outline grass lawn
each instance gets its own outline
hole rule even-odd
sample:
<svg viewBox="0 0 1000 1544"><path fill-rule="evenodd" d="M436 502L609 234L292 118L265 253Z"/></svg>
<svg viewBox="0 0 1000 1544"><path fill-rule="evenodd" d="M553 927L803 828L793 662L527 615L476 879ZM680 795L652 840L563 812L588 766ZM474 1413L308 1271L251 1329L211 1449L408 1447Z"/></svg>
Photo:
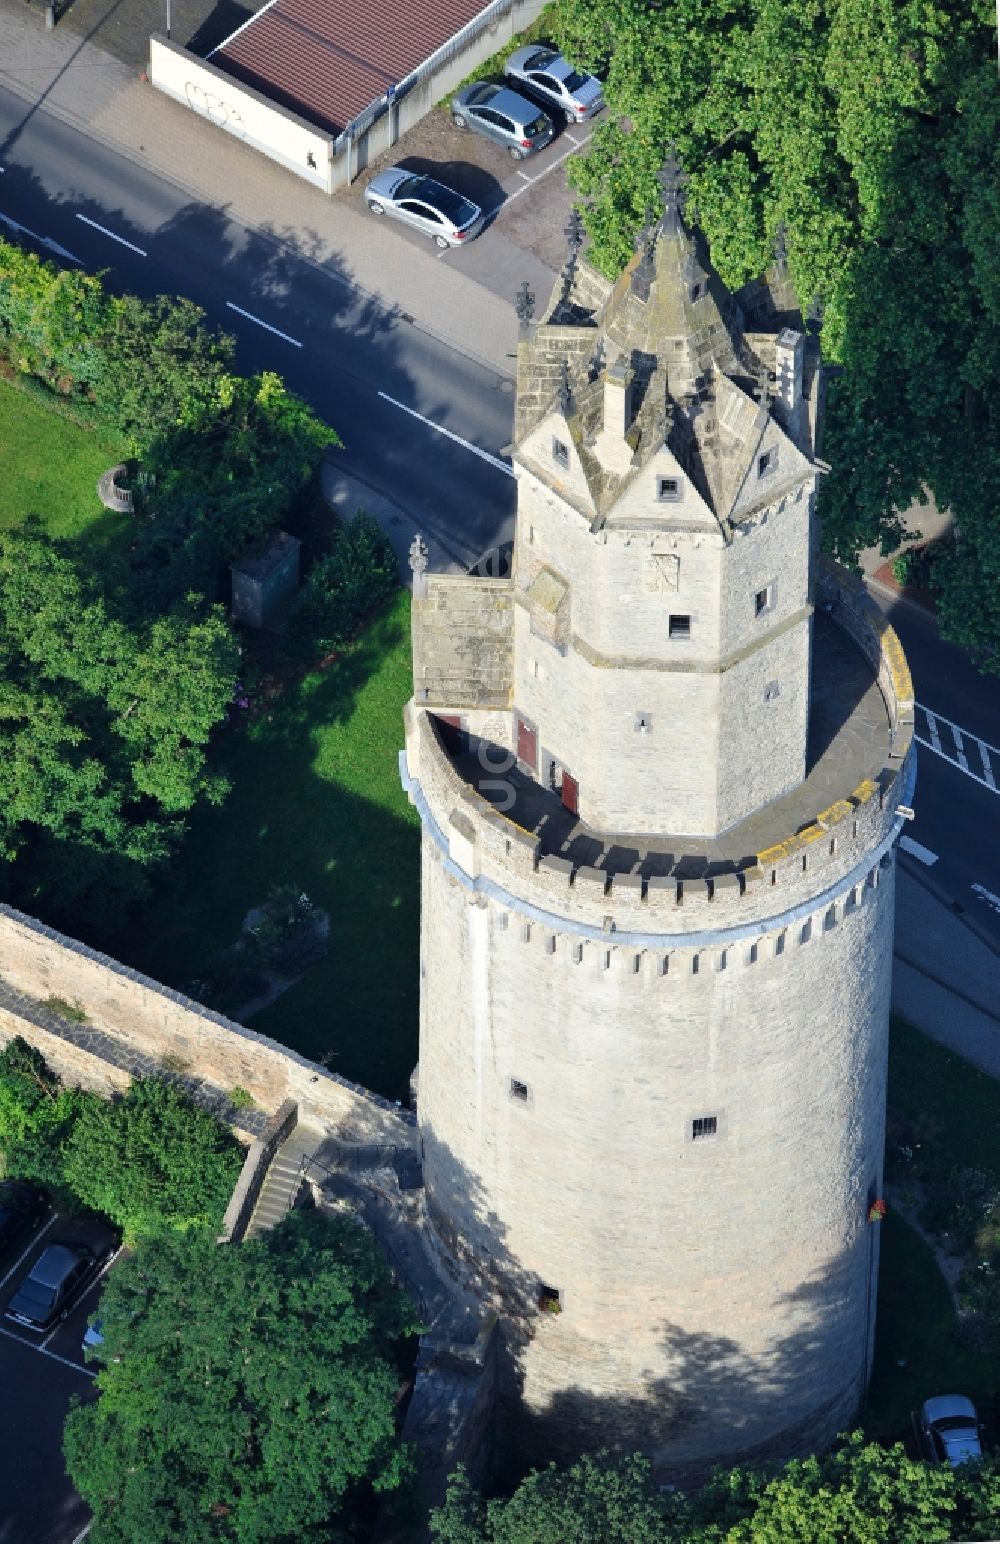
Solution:
<svg viewBox="0 0 1000 1544"><path fill-rule="evenodd" d="M882 1228L875 1356L867 1410L864 1417L865 1428L874 1436L886 1441L909 1436L909 1413L934 1394L961 1393L973 1399L983 1420L992 1421L992 1396L1000 1387L1000 1356L971 1350L960 1342L950 1293L930 1248L922 1238L890 1208Z"/></svg>
<svg viewBox="0 0 1000 1544"><path fill-rule="evenodd" d="M1000 1182L1000 1083L895 1016L891 1031L888 1099L889 1109L925 1126L933 1135L934 1142L959 1164L984 1170Z"/></svg>
<svg viewBox="0 0 1000 1544"><path fill-rule="evenodd" d="M905 1435L910 1411L935 1393L964 1393L976 1402L982 1418L992 1425L992 1397L1000 1387L1000 1355L971 1350L960 1341L951 1296L928 1244L890 1208L882 1227L876 1349L866 1423L873 1435L887 1439ZM932 1132L934 1143L960 1164L982 1168L1000 1178L1000 1084L900 1019L893 1019L890 1045L889 1107Z"/></svg>
<svg viewBox="0 0 1000 1544"><path fill-rule="evenodd" d="M29 515L37 516L50 536L62 538L86 538L91 551L95 544L101 553L122 543L129 531L130 518L106 511L95 494L98 477L119 458L114 450L95 433L61 416L34 397L0 379L0 443L4 474L0 482L0 529L19 527Z"/></svg>
<svg viewBox="0 0 1000 1544"><path fill-rule="evenodd" d="M403 594L333 666L287 690L266 714L239 728L221 745L221 761L234 788L222 808L198 811L167 885L125 934L109 942L109 952L180 990L206 973L214 955L237 940L246 910L267 898L272 886L293 882L331 916L329 953L280 999L251 1020L252 1027L314 1058L329 1052L332 1069L391 1097L404 1098L417 1053L419 872L419 822L399 786L397 756L403 737L402 708L411 691L408 595Z"/></svg>

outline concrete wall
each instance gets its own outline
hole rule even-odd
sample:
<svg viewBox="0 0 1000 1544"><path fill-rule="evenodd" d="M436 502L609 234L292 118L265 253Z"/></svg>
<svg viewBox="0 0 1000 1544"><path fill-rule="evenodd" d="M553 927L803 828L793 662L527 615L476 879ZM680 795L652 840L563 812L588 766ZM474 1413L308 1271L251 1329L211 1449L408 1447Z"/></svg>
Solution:
<svg viewBox="0 0 1000 1544"><path fill-rule="evenodd" d="M331 192L337 181L334 165L333 137L290 111L268 101L261 93L239 82L220 69L156 33L150 39L149 77L153 86L326 192Z"/></svg>
<svg viewBox="0 0 1000 1544"><path fill-rule="evenodd" d="M338 140L215 66L155 33L150 40L150 80L154 86L327 193L352 181L445 97L467 76L538 16L546 0L511 0L511 4L465 43L439 51L441 59L414 73L418 79L353 140L342 134Z"/></svg>
<svg viewBox="0 0 1000 1544"><path fill-rule="evenodd" d="M185 1074L223 1093L237 1085L247 1090L261 1109L272 1114L286 1100L295 1100L301 1121L325 1126L351 1139L407 1143L413 1130L394 1105L271 1040L237 1024L174 991L16 911L0 905L0 973L9 1006L0 1006L0 1040L19 1033L39 1048L65 1078L105 1093L129 1084L128 1058L148 1058L154 1065L183 1066ZM36 1005L54 997L69 1003L85 1016L83 1023L45 1028L44 1015L20 1013L12 1000L19 992Z"/></svg>

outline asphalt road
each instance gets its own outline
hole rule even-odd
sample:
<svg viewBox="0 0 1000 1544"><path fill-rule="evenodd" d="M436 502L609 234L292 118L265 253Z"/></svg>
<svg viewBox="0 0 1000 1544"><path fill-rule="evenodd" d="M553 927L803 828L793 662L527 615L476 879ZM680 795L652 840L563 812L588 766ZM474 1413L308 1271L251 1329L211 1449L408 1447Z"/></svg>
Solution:
<svg viewBox="0 0 1000 1544"><path fill-rule="evenodd" d="M63 1424L72 1397L94 1398L93 1368L85 1365L81 1347L87 1321L99 1298L101 1278L94 1279L73 1306L65 1321L43 1336L2 1317L10 1299L45 1246L55 1241L87 1243L99 1256L115 1246L115 1238L107 1221L90 1215L70 1217L49 1213L33 1233L20 1238L0 1260L0 1386L5 1392L0 1404L0 1447L3 1481L0 1497L0 1544L73 1544L88 1522L89 1511L71 1485L61 1462Z"/></svg>
<svg viewBox="0 0 1000 1544"><path fill-rule="evenodd" d="M447 435L494 454L511 438L513 381L447 346L348 283L333 263L313 264L202 203L194 203L178 188L91 140L82 156L78 133L39 109L26 118L23 100L0 88L0 141L15 135L0 177L0 218L21 227L20 238L44 256L79 260L90 272L106 268L109 287L143 294L181 293L199 302L211 320L237 336L242 369L276 369L335 429L345 444L337 458L352 475L405 506L441 547L459 561L469 561L512 530L514 494L510 476ZM441 435L385 398L403 404L449 432Z"/></svg>
<svg viewBox="0 0 1000 1544"><path fill-rule="evenodd" d="M1000 795L924 744L919 746L915 817L904 834L935 857L927 870L933 881L1000 944ZM963 650L941 641L934 623L914 607L877 597L907 651L917 702L963 728L969 769L982 775L983 767L969 739L975 736L993 747L1000 747L1000 679L979 674ZM918 715L917 733L926 739L926 719ZM946 751L953 743L942 729L942 745ZM999 755L991 763L1000 774ZM919 940L912 940L909 947L919 946Z"/></svg>
<svg viewBox="0 0 1000 1544"><path fill-rule="evenodd" d="M445 553L464 564L511 538L515 486L499 454L512 432L513 380L476 361L473 335L468 358L411 323L402 309L389 309L351 285L333 263L313 263L186 195L179 188L91 140L82 155L78 134L40 109L26 112L23 100L0 88L0 143L11 136L0 184L0 215L34 233L23 238L45 255L77 259L90 270L106 269L113 288L187 294L237 337L242 369L276 368L335 427L345 444L332 458L360 482L399 504ZM921 747L915 820L906 834L935 859L928 867L936 882L1000 939L1000 796L967 776L954 764ZM977 674L962 651L940 643L932 624L905 608L885 602L909 655L918 701L994 746L1000 746L1000 696L995 683ZM448 304L443 266L442 305ZM400 229L400 241L419 240Z"/></svg>

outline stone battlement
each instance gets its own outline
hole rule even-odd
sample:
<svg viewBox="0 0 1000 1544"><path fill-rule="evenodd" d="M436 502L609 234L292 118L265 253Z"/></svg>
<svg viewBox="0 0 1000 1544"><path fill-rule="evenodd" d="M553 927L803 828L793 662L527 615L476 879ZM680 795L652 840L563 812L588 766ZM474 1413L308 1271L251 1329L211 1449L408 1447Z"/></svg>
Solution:
<svg viewBox="0 0 1000 1544"><path fill-rule="evenodd" d="M561 843L570 853L582 849L585 862L552 849L546 834L559 801L507 766L502 768L502 746L481 741L476 778L446 744L439 721L411 704L407 711L406 776L425 802L447 857L473 882L481 876L520 899L590 925L618 931L682 933L732 927L784 911L846 881L891 835L898 822L897 807L909 799L912 782L913 689L898 638L858 581L834 564L824 564L817 580L817 607L862 653L876 681L886 715L881 733L869 725L869 775L847 783L829 803L807 809L802 797L791 806L797 819L788 834L736 856L723 857L718 844L703 844L700 859L691 840L666 841L644 848L641 838L622 836L593 842L593 855L573 840ZM490 801L514 777L534 798L541 817L533 828L519 822L516 802L511 815L503 813ZM766 829L761 819L746 834ZM809 797L805 784L796 794Z"/></svg>

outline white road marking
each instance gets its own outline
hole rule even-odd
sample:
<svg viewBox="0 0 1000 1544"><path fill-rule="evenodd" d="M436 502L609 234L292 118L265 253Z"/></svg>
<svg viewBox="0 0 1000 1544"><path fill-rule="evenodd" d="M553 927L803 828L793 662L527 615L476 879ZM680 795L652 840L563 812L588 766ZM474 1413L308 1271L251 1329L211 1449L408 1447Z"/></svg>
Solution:
<svg viewBox="0 0 1000 1544"><path fill-rule="evenodd" d="M965 755L963 738L961 731L956 727L952 727L952 733L956 748L956 752L959 763L963 770L968 771L968 763Z"/></svg>
<svg viewBox="0 0 1000 1544"><path fill-rule="evenodd" d="M410 416L415 418L433 430L465 448L475 455L511 477L515 475L512 468L505 462L433 421L379 389L377 393L379 398L386 401Z"/></svg>
<svg viewBox="0 0 1000 1544"><path fill-rule="evenodd" d="M82 1542L91 1531L93 1519L85 1525L85 1526L73 1539L72 1544L82 1544Z"/></svg>
<svg viewBox="0 0 1000 1544"><path fill-rule="evenodd" d="M564 130L564 137L572 142L573 144L578 146L585 142L578 139L567 130Z"/></svg>
<svg viewBox="0 0 1000 1544"><path fill-rule="evenodd" d="M915 734L914 739L919 744L938 755L952 766L957 767L956 761L944 751L934 746ZM964 774L981 785L991 789L991 791L1000 792L997 788L995 780L991 778L979 777L969 769Z"/></svg>
<svg viewBox="0 0 1000 1544"><path fill-rule="evenodd" d="M935 716L929 710L925 710L925 714L927 721L928 730L931 736L933 747L940 752L941 748L939 733Z"/></svg>
<svg viewBox="0 0 1000 1544"><path fill-rule="evenodd" d="M96 1377L96 1372L47 1349L41 1345L35 1345L0 1325L0 1334L25 1346L29 1349L58 1362L84 1375L92 1378Z"/></svg>
<svg viewBox="0 0 1000 1544"><path fill-rule="evenodd" d="M911 838L904 836L900 838L900 847L923 864L930 866L938 861L938 855Z"/></svg>
<svg viewBox="0 0 1000 1544"><path fill-rule="evenodd" d="M1000 914L1000 896L992 892L985 887L977 883L973 883L971 886L972 891L979 896L996 911Z"/></svg>
<svg viewBox="0 0 1000 1544"><path fill-rule="evenodd" d="M304 344L256 316L231 302L226 302L226 306L238 314L296 347L302 348Z"/></svg>
<svg viewBox="0 0 1000 1544"><path fill-rule="evenodd" d="M1000 769L1000 748L991 745L970 732L919 703L915 703L915 713L923 715L929 740L915 733L916 742L948 762L974 781L998 793L997 773ZM982 764L983 775L979 776L968 763L972 745L978 748L978 762Z"/></svg>
<svg viewBox="0 0 1000 1544"><path fill-rule="evenodd" d="M10 229L28 236L33 240L57 254L80 266L85 266L82 260L62 247L51 238L41 236L14 220L10 217L0 213L0 221Z"/></svg>
<svg viewBox="0 0 1000 1544"><path fill-rule="evenodd" d="M148 253L140 247L86 216L76 212L75 218L100 232L109 238L142 256L147 257Z"/></svg>
<svg viewBox="0 0 1000 1544"><path fill-rule="evenodd" d="M36 1233L32 1237L26 1248L10 1268L0 1281L0 1290L17 1270L33 1249L38 1241L56 1220L58 1213L53 1212L42 1228Z"/></svg>
<svg viewBox="0 0 1000 1544"><path fill-rule="evenodd" d="M533 179L524 172L519 170L516 174L520 177L526 182L531 182Z"/></svg>
<svg viewBox="0 0 1000 1544"><path fill-rule="evenodd" d="M516 189L499 203L491 208L482 212L487 219L499 212L533 186L546 177L571 155L575 153L575 149L587 142L592 135L592 131L581 141L574 141L574 149L566 151L547 166L535 177L527 179L524 186Z"/></svg>

